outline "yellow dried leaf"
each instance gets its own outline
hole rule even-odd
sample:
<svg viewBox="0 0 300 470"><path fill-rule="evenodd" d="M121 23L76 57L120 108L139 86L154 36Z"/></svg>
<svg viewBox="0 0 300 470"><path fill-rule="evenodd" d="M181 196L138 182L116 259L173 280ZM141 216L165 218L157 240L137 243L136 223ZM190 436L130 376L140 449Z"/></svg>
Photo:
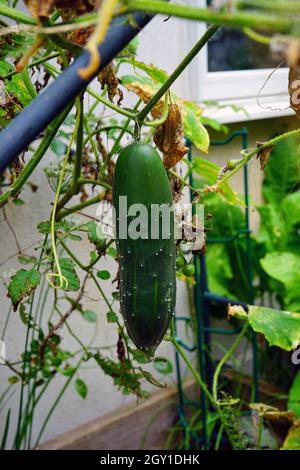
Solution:
<svg viewBox="0 0 300 470"><path fill-rule="evenodd" d="M129 83L125 84L126 89L135 93L144 103L148 103L154 94L154 90L151 86L146 84L142 84L138 82L131 82L133 83ZM162 98L154 107L151 112L152 115L154 119L158 119L162 114L164 105L164 101Z"/></svg>
<svg viewBox="0 0 300 470"><path fill-rule="evenodd" d="M154 142L164 155L164 165L166 169L169 169L178 163L189 150L185 145L184 140L184 131L181 111L178 105L172 103L169 107L168 116L166 120L162 125L158 127L154 136Z"/></svg>

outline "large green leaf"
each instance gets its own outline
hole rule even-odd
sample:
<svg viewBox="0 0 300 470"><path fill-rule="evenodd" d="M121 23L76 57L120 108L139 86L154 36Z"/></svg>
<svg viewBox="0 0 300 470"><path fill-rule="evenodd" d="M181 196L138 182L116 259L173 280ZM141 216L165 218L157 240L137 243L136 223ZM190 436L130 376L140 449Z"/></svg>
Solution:
<svg viewBox="0 0 300 470"><path fill-rule="evenodd" d="M286 286L289 287L300 280L300 256L287 252L273 252L267 254L261 261L261 265L268 275L281 282Z"/></svg>
<svg viewBox="0 0 300 470"><path fill-rule="evenodd" d="M293 411L295 414L296 418L300 418L300 370L299 370L294 380L289 392L288 405L288 409Z"/></svg>
<svg viewBox="0 0 300 470"><path fill-rule="evenodd" d="M300 156L299 143L299 139L296 138L292 139L287 139L282 141L275 146L270 155L269 161L265 169L265 174L266 176L263 185L263 195L266 201L276 204L280 204L286 195L295 190L300 181L300 169L299 162Z"/></svg>
<svg viewBox="0 0 300 470"><path fill-rule="evenodd" d="M30 294L36 287L39 284L41 277L40 273L36 270L32 269L30 270L20 269L17 273L13 275L10 281L8 288L8 294L12 301L15 310L17 310L18 306L22 299Z"/></svg>
<svg viewBox="0 0 300 470"><path fill-rule="evenodd" d="M284 301L285 307L291 310L300 311L300 292L299 288L300 284L300 256L296 254L288 252L273 252L267 254L261 261L261 265L265 272L272 278L282 283L285 289L284 296Z"/></svg>
<svg viewBox="0 0 300 470"><path fill-rule="evenodd" d="M257 306L248 306L248 313L240 306L229 307L229 313L231 316L235 316L241 319L248 319L251 326L255 332L263 334L267 340L270 346L277 346L282 349L290 351L296 348L300 342L300 314L292 312Z"/></svg>
<svg viewBox="0 0 300 470"><path fill-rule="evenodd" d="M300 191L287 195L282 202L282 211L284 215L284 219L286 224L290 226L294 226L300 224Z"/></svg>

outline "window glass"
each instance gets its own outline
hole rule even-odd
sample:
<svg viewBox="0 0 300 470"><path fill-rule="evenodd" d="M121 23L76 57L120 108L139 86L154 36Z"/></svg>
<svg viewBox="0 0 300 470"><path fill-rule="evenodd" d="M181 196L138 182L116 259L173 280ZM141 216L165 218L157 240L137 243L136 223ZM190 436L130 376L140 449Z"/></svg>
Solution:
<svg viewBox="0 0 300 470"><path fill-rule="evenodd" d="M242 31L236 29L226 28L221 28L208 43L208 71L212 72L233 71L259 69L273 68L278 66L279 60L277 56L272 56L269 45L262 44L252 40L245 35Z"/></svg>

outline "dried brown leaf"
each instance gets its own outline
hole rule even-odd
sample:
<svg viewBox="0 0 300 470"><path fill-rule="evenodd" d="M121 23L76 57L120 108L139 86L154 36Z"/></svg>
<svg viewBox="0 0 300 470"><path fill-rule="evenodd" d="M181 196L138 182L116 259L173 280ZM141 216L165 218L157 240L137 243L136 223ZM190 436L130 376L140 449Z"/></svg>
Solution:
<svg viewBox="0 0 300 470"><path fill-rule="evenodd" d="M103 89L107 86L108 96L110 101L113 102L115 96L119 96L118 97L117 105L120 105L123 99L123 93L121 89L119 87L119 82L115 72L114 66L112 62L111 62L102 70L98 76L99 81L101 85L102 90Z"/></svg>
<svg viewBox="0 0 300 470"><path fill-rule="evenodd" d="M34 18L38 19L43 17L47 17L53 12L56 2L56 0L25 0L25 3L27 7L31 13Z"/></svg>
<svg viewBox="0 0 300 470"><path fill-rule="evenodd" d="M158 127L154 136L154 142L164 155L164 165L166 169L169 169L178 163L189 150L185 145L184 140L184 131L181 111L178 105L172 103L169 107L168 116L166 120L162 125Z"/></svg>
<svg viewBox="0 0 300 470"><path fill-rule="evenodd" d="M268 146L268 147L260 149L257 154L257 158L260 162L260 169L263 171L265 168L269 160L269 157L273 149L273 146ZM265 142L259 142L258 140L257 145L258 150L264 143Z"/></svg>
<svg viewBox="0 0 300 470"><path fill-rule="evenodd" d="M33 17L37 19L47 17L52 14L55 7L59 8L64 16L63 17L65 21L71 20L72 19L80 14L84 14L92 11L96 8L100 6L102 0L25 0L25 4L31 13Z"/></svg>

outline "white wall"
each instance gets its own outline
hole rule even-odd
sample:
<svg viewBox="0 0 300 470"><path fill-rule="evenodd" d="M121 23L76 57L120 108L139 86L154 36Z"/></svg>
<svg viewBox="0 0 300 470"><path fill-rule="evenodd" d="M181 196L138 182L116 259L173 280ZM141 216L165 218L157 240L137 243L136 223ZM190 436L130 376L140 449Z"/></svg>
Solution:
<svg viewBox="0 0 300 470"><path fill-rule="evenodd" d="M110 411L134 398L125 398L114 388L111 378L105 376L100 369L90 363L79 374L89 386L89 397L84 401L75 393L72 385L63 397L44 434L44 440L49 439L80 424ZM189 46L187 39L187 22L173 19L163 22L163 17L158 17L140 33L140 49L139 56L146 62L152 62L170 72L188 50ZM42 164L31 179L39 185L39 191L34 195L27 186L21 196L26 200L26 205L18 207L12 205L6 206L6 215L15 231L22 249L28 254L33 253L30 246L40 238L36 228L38 222L49 217L53 195L47 184ZM99 321L95 343L99 346L116 344L117 337L115 328L107 323L105 317L107 308L91 284L88 289L88 295L92 300L84 300L84 306L99 313ZM0 275L6 283L11 270L21 268L15 255L17 251L11 232L1 211L0 216L1 243L0 248ZM25 330L17 313L11 313L6 338L8 359L13 360L18 359L23 348ZM257 139L264 140L285 127L295 126L294 120L288 119L279 121L275 119L247 124L250 132L249 146L254 147ZM38 430L46 414L50 404L54 401L60 387L65 379L56 378L36 416L35 430ZM208 157L222 165L230 158L238 157L240 148L237 143L223 148L214 148ZM253 203L261 202L260 188L262 175L258 169L258 165L255 161L250 167L250 187ZM69 323L86 344L93 335L94 331L92 326L82 320L75 312ZM189 98L189 85L191 78L188 69L174 86L174 91L184 98ZM6 289L1 283L0 328L2 330L10 303L6 296ZM177 310L179 314L187 314L187 301L185 287L179 283L177 301ZM88 240L76 245L78 257L86 261L91 248ZM174 354L171 346L165 343L158 348L158 354L173 359ZM0 393L6 386L6 377L12 374L1 366L0 373ZM64 347L72 349L77 348L73 340L63 329ZM9 404L16 411L18 401L18 397L16 393ZM232 180L235 187L240 188L240 175ZM110 282L106 280L105 291L109 296L111 289ZM107 267L115 270L116 266L108 258ZM257 217L253 208L253 222L257 225ZM51 298L47 302L47 309L51 308ZM240 128L243 124L232 126L232 128ZM0 429L4 420L0 419Z"/></svg>

